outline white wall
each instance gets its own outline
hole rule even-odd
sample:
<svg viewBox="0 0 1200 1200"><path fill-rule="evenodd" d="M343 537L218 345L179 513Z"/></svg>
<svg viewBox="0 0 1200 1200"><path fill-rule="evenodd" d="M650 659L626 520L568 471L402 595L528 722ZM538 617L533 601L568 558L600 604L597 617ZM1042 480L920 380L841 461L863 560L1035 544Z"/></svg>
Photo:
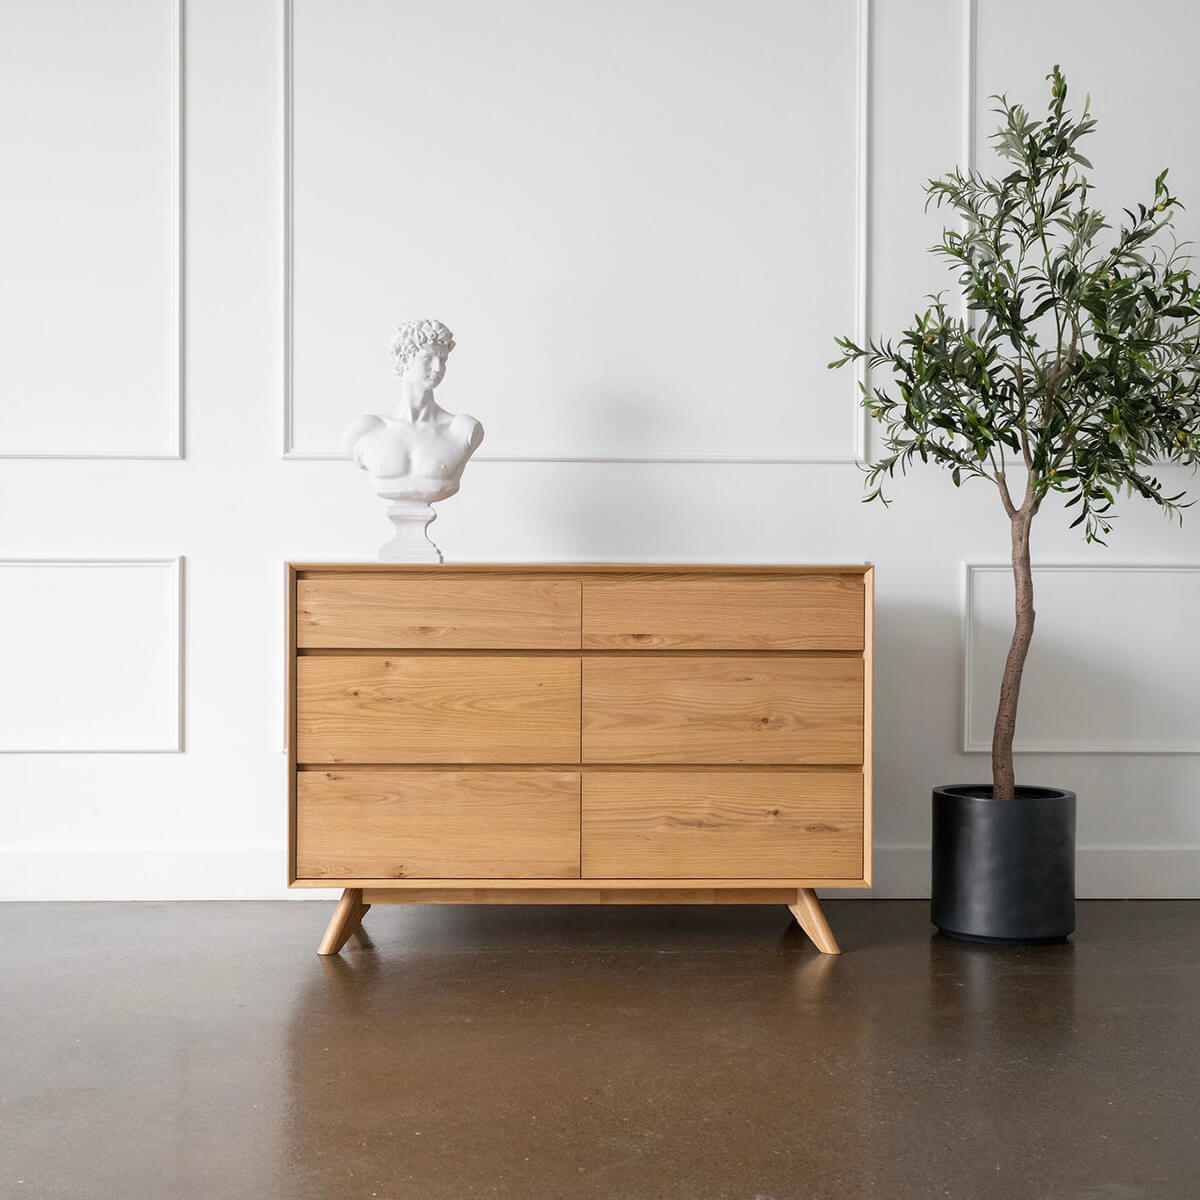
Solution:
<svg viewBox="0 0 1200 1200"><path fill-rule="evenodd" d="M192 0L182 27L185 105L182 173L172 137L175 50L171 0L113 0L96 8L125 32L117 38L90 6L13 1L3 7L0 56L35 58L0 150L43 165L0 193L0 232L13 241L12 204L22 216L21 271L0 280L0 561L184 562L182 623L159 576L115 566L48 571L39 566L0 569L0 611L7 615L0 748L0 895L10 898L269 897L284 893L283 561L370 558L387 531L377 503L348 463L319 458L339 420L387 395L387 333L400 319L438 315L460 336L440 399L486 419L489 441L438 521L439 540L452 560L877 562L876 894L926 893L930 785L988 778L987 753L964 752L964 710L984 709L1002 604L982 571L964 636L965 566L1003 563L1008 533L995 495L922 471L894 486L894 507L862 506L851 377L824 373L830 327L892 329L948 278L925 251L939 224L922 213L921 183L973 152L986 165L987 93L1004 88L1042 107L1042 76L1057 60L1100 118L1096 174L1116 203L1140 196L1161 164L1199 212L1200 175L1187 131L1200 111L1200 82L1187 67L1200 9L1156 0L1139 10L1153 24L1155 53L1124 56L1124 9L1113 0L871 2L869 74L858 81L857 4L757 3L753 18L715 3L429 5L296 0L293 355L285 356L285 12L279 0ZM1021 730L1020 778L1078 791L1081 896L1200 896L1196 674L1173 669L1163 751L1130 752L1157 738L1133 718L1164 703L1157 664L1192 639L1193 574L1126 567L1200 564L1200 518L1179 527L1129 501L1107 550L1086 546L1049 510L1035 533L1035 561L1122 570L1040 573L1042 623L1026 700L1040 727ZM180 394L171 373L174 331L184 334L184 457L171 459ZM176 182L185 180L183 304L175 304ZM172 662L183 665L182 741L171 743ZM111 149L61 180L61 162L97 140ZM857 102L869 95L869 153L859 156ZM605 156L637 178L636 195L602 169ZM867 253L859 276L859 198L866 201ZM88 138L71 137L73 114L95 116ZM404 22L448 11L442 31ZM124 671L102 639L131 647ZM154 211L113 223L151 195ZM529 196L551 197L524 225Z"/></svg>

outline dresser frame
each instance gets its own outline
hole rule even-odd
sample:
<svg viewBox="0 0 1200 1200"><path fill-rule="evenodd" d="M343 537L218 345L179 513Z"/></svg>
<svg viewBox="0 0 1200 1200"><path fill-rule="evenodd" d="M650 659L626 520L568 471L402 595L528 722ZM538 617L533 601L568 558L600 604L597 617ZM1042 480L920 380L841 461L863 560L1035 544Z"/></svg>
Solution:
<svg viewBox="0 0 1200 1200"><path fill-rule="evenodd" d="M870 888L872 880L872 732L874 572L873 565L611 564L532 564L510 563L456 564L446 567L417 564L295 562L286 564L287 645L286 652L287 805L288 809L287 887L344 889L317 953L338 954L374 904L784 904L821 953L838 954L839 949L814 889ZM298 647L298 582L311 577L369 576L375 574L427 576L440 574L533 576L581 580L599 577L614 579L648 577L791 578L806 575L862 576L863 593L862 668L862 822L861 871L856 877L686 878L423 878L299 877L297 869L298 775L305 770L323 769L321 764L298 764L297 697L298 660L312 654L405 654L387 647L339 651ZM627 769L586 763L581 750L579 762L536 765L572 771ZM581 646L563 652L582 659L612 651ZM719 649L702 652L711 657L734 656L744 651ZM453 652L462 655L504 652L463 649ZM779 769L778 764L760 764L757 771ZM636 656L654 652L633 649L624 652ZM713 769L689 765L688 770ZM514 653L551 653L535 650Z"/></svg>

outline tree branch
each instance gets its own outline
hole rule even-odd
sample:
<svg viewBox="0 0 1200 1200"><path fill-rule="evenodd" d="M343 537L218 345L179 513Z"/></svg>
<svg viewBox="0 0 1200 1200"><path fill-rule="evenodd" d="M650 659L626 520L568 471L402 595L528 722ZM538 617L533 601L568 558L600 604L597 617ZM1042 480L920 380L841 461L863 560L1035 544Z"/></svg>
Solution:
<svg viewBox="0 0 1200 1200"><path fill-rule="evenodd" d="M995 481L998 487L1002 503L1006 513L1010 519L1014 519L1018 511L1012 500L1005 474L1001 471L996 474Z"/></svg>

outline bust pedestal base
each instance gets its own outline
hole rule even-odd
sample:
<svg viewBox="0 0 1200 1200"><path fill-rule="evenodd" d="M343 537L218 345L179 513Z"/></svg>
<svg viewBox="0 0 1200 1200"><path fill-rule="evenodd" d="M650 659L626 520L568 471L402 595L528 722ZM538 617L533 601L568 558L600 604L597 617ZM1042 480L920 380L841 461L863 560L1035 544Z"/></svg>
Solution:
<svg viewBox="0 0 1200 1200"><path fill-rule="evenodd" d="M440 550L427 535L428 527L438 516L430 504L413 501L395 501L388 506L388 516L394 527L394 536L380 548L378 556L380 562L442 563L444 559Z"/></svg>

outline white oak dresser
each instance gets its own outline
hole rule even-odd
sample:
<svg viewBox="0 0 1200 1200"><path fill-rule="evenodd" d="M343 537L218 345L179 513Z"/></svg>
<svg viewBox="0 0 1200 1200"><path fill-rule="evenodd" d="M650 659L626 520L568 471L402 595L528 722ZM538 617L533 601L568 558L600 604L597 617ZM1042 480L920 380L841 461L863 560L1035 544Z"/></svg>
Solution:
<svg viewBox="0 0 1200 1200"><path fill-rule="evenodd" d="M839 950L812 889L871 886L872 566L420 565L327 563L288 565L288 886L344 889L319 953L338 953L372 903L786 903L821 951Z"/></svg>

